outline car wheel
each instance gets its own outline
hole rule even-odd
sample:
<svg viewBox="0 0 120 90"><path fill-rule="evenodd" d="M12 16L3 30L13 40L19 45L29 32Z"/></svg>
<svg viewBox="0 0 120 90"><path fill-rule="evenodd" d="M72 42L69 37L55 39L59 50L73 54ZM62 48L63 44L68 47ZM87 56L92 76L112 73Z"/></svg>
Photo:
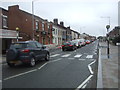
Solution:
<svg viewBox="0 0 120 90"><path fill-rule="evenodd" d="M33 58L32 57L30 61L30 65L31 67L35 66L36 62L35 64L35 59Z"/></svg>
<svg viewBox="0 0 120 90"><path fill-rule="evenodd" d="M8 66L10 67L14 67L15 65L16 64L12 63L7 62Z"/></svg>
<svg viewBox="0 0 120 90"><path fill-rule="evenodd" d="M65 51L65 49L62 49L62 51Z"/></svg>
<svg viewBox="0 0 120 90"><path fill-rule="evenodd" d="M47 54L45 58L46 61L49 61L50 60L50 56L47 52Z"/></svg>

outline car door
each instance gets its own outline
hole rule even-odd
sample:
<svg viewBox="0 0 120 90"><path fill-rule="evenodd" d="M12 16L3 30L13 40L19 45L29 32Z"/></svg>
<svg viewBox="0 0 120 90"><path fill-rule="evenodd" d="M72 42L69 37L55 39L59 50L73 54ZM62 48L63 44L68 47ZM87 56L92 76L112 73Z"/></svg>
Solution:
<svg viewBox="0 0 120 90"><path fill-rule="evenodd" d="M31 54L35 56L35 59L38 59L38 52L37 54L38 50L37 45L33 42L29 42L27 47L31 50Z"/></svg>
<svg viewBox="0 0 120 90"><path fill-rule="evenodd" d="M36 43L38 49L38 53L39 59L44 58L46 56L46 52L43 47L43 45L37 42Z"/></svg>

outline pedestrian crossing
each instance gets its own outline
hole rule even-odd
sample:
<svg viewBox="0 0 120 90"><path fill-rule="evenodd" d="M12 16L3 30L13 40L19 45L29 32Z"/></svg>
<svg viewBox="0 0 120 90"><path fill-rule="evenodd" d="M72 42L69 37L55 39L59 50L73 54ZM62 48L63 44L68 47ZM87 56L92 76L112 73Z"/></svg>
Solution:
<svg viewBox="0 0 120 90"><path fill-rule="evenodd" d="M51 58L59 56L60 57L65 58L69 57L67 58L79 58L83 57L87 59L92 59L94 55L79 54L74 55L68 54L63 54L65 55L61 54L55 54L50 56Z"/></svg>
<svg viewBox="0 0 120 90"><path fill-rule="evenodd" d="M66 54L62 56L60 57L67 57L71 55L72 54Z"/></svg>

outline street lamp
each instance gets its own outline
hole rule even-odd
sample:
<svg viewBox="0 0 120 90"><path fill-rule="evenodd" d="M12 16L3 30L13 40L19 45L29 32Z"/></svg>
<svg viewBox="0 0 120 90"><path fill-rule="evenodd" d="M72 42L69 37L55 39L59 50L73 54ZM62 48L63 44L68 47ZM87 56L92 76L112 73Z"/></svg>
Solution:
<svg viewBox="0 0 120 90"><path fill-rule="evenodd" d="M16 27L17 35L17 41L18 43L19 33L19 29L20 28Z"/></svg>
<svg viewBox="0 0 120 90"><path fill-rule="evenodd" d="M34 37L34 0L32 2L32 23L33 35L32 33L33 40L35 40Z"/></svg>
<svg viewBox="0 0 120 90"><path fill-rule="evenodd" d="M109 59L110 50L109 52L109 35L110 23L110 17L109 16L107 17L100 17L103 18L107 18L109 23L109 25L106 25L107 31L107 35L106 33L108 47L107 48L107 54Z"/></svg>

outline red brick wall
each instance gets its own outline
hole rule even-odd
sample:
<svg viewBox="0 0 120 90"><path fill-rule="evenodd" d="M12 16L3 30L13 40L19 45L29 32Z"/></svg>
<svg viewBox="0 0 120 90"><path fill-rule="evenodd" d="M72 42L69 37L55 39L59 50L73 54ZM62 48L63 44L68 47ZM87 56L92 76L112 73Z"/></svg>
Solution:
<svg viewBox="0 0 120 90"><path fill-rule="evenodd" d="M30 40L31 39L33 38L33 34L32 21L32 14L30 14L27 12L20 10L18 5L15 6L13 6L9 7L9 14L8 12L9 17L8 21L9 25L8 24L9 29L14 30L16 30L16 27L19 27L20 30L18 31L22 34L19 34L24 38L21 40L28 40L28 38L26 38L27 34ZM34 31L34 36L36 40L38 39L41 44L42 42L43 36L41 35L42 29L42 21L46 22L45 23L45 30L47 33L45 36L45 44L48 44L48 38L50 38L50 45L52 42L52 25L50 26L51 28L50 34L48 34L48 21L47 21L35 16L34 19L35 19L34 22L34 28L36 28L36 24L35 21L37 20L39 23L39 31ZM36 36L40 35L39 36L39 37Z"/></svg>

